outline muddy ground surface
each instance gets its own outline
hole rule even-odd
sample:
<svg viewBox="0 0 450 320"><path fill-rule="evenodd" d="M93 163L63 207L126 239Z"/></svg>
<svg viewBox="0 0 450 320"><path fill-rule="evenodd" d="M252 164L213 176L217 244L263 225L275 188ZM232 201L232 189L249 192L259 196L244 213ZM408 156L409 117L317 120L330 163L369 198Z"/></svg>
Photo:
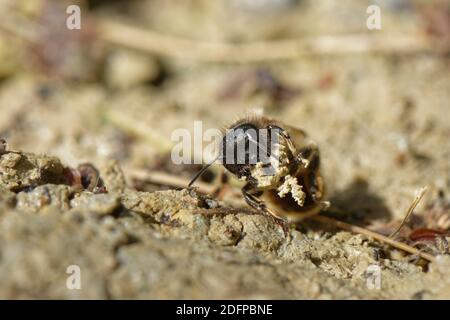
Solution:
<svg viewBox="0 0 450 320"><path fill-rule="evenodd" d="M56 1L46 1L46 15L39 6L14 5L17 15L44 25L37 42L31 44L10 32L0 33L0 138L7 142L0 146L0 298L68 298L235 299L423 299L450 298L450 258L446 235L450 227L450 68L448 56L436 53L311 55L287 60L246 64L177 59L105 43L92 36L81 39L54 32L60 17ZM330 209L327 215L389 235L400 223L419 188L427 186L427 192L397 240L418 246L408 238L415 229L424 227L444 232L444 236L421 243L419 248L437 257L432 264L368 238L307 220L286 234L273 221L243 205L235 180L220 200L199 191L149 181L147 173L162 172L188 182L200 166L172 164L170 157L172 130L182 127L192 131L195 120L202 120L204 128L219 128L252 109L303 129L319 144ZM403 34L422 35L434 30L433 36L448 36L450 16L443 15L439 26L430 23L428 10L407 1L391 1L382 7L382 30L369 32L365 26L367 4L357 1L313 5L312 1L284 1L286 7L272 8L269 14L248 4L253 1L234 1L234 6L206 1L142 1L90 2L92 22L99 16L120 20L164 34L204 41L270 41L274 39L377 32L382 35ZM81 271L81 290L69 290L66 285L68 266L77 264ZM91 187L79 166L88 163L98 169L100 178ZM370 265L381 269L381 289L370 289ZM201 181L214 187L219 170L217 165Z"/></svg>

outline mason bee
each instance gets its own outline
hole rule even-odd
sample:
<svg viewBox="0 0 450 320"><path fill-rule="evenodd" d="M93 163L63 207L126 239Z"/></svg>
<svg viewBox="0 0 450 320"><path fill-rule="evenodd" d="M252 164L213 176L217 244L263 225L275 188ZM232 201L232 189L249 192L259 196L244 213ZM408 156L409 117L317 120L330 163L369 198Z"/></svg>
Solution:
<svg viewBox="0 0 450 320"><path fill-rule="evenodd" d="M247 204L253 208L269 216L278 224L285 226L286 220L291 221L316 213L328 206L328 202L322 201L324 194L324 183L320 171L320 159L318 147L313 141L309 139L303 130L286 125L273 119L264 117L250 116L239 120L223 130L217 158L213 161L220 160L222 164L227 170L245 183L242 193ZM201 170L192 180L189 185L190 187L195 181L212 163L210 163Z"/></svg>

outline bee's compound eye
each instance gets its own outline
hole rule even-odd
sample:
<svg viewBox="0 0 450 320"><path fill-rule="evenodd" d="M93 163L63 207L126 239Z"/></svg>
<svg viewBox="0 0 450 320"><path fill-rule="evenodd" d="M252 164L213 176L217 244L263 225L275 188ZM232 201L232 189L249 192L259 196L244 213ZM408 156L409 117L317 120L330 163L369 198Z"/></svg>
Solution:
<svg viewBox="0 0 450 320"><path fill-rule="evenodd" d="M258 130L255 126L245 123L236 127L229 129L223 139L221 151L223 152L222 157L224 164L234 165L245 164L254 164L257 162L258 142Z"/></svg>
<svg viewBox="0 0 450 320"><path fill-rule="evenodd" d="M239 126L231 129L230 128L230 133L231 133L230 137L232 137L235 143L238 143L243 141L241 140L252 141L256 141L258 135L257 128L250 124L243 124Z"/></svg>

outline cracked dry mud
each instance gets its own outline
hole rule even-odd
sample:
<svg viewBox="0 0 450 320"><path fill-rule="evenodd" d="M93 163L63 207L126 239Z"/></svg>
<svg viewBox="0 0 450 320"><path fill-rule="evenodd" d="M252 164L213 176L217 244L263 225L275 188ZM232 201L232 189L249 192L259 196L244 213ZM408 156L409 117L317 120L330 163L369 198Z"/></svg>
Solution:
<svg viewBox="0 0 450 320"><path fill-rule="evenodd" d="M450 298L450 258L441 256L426 271L409 262L379 258L380 245L362 236L345 232L325 233L302 232L291 230L288 236L267 217L244 210L233 210L192 190L174 190L150 192L139 192L126 187L124 177L116 162L111 162L101 171L108 193L98 194L78 190L61 183L63 167L59 159L19 152L2 154L0 161L0 298L129 298L174 299L257 298L318 299L399 298ZM69 265L78 265L81 270L81 290L68 290L66 286L67 275L66 270ZM367 286L367 267L373 264L381 266L381 290L370 290Z"/></svg>

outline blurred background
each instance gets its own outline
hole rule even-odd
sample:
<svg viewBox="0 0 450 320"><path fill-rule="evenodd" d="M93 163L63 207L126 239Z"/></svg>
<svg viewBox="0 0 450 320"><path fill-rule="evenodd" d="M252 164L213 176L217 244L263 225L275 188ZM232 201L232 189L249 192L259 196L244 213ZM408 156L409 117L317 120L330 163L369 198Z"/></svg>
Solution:
<svg viewBox="0 0 450 320"><path fill-rule="evenodd" d="M42 0L26 1L0 0L0 137L6 140L10 149L59 156L65 164L73 166L86 161L97 165L109 159L117 159L127 175L128 170L161 171L190 179L199 167L174 166L170 161L171 133L176 128L193 129L193 120L202 120L205 128L220 128L252 109L303 129L319 144L329 198L335 207L364 219L402 217L417 188L428 184L427 202L450 197L450 161L450 68L448 50L450 42L450 3L446 1L419 1L393 0L375 1L239 0L174 0L80 1ZM68 6L74 4L81 8L81 29L67 29ZM367 9L371 4L380 7L381 29L369 30ZM134 185L138 190L154 190L163 188L135 178ZM203 178L210 181L212 173Z"/></svg>

